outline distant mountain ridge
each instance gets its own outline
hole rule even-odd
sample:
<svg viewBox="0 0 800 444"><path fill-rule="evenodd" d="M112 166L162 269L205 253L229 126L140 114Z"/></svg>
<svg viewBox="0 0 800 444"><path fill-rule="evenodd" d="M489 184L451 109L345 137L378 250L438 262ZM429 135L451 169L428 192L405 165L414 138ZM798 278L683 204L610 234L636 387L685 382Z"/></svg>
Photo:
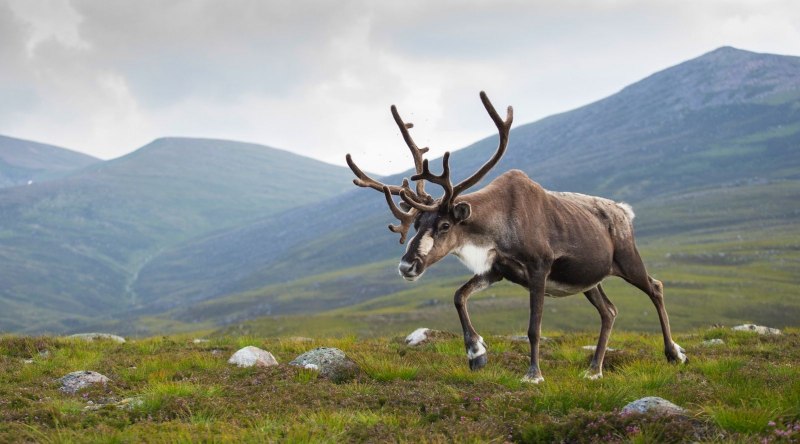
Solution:
<svg viewBox="0 0 800 444"><path fill-rule="evenodd" d="M507 153L483 183L511 168L521 169L548 189L588 193L645 205L655 199L751 181L800 179L800 58L756 53L724 47L657 73L631 85L609 97L577 109L513 128ZM317 205L295 208L284 214L168 250L142 270L136 285L145 300L154 307L176 306L190 294L193 301L218 297L343 268L399 257L398 237L386 231L386 224L394 221L381 197L372 190L355 189ZM452 172L456 181L474 172L496 148L496 136L488 137L451 155ZM384 179L388 183L397 183L411 171ZM639 224L636 231L645 237L651 226ZM681 230L692 228L692 218L680 221ZM476 97L475 112L483 112ZM439 158L430 162L440 169ZM487 133L492 126L487 116Z"/></svg>
<svg viewBox="0 0 800 444"><path fill-rule="evenodd" d="M141 267L166 248L196 236L240 225L339 193L347 186L348 169L259 145L210 139L162 138L120 158L92 164L67 177L23 187L0 189L0 218L3 246L0 253L0 330L63 331L83 325L87 319L99 320L137 307L138 298L132 286Z"/></svg>
<svg viewBox="0 0 800 444"><path fill-rule="evenodd" d="M63 148L36 142L0 135L0 188L11 186L25 185L31 182L56 179L84 167L101 161L100 159Z"/></svg>

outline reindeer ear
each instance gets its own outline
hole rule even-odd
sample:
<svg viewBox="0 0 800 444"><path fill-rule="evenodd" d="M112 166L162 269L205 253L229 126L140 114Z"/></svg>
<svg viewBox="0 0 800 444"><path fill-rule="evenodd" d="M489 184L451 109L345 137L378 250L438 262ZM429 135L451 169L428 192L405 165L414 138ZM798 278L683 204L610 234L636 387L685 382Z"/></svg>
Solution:
<svg viewBox="0 0 800 444"><path fill-rule="evenodd" d="M404 201L400 201L399 203L399 207L405 212L408 212L413 208Z"/></svg>
<svg viewBox="0 0 800 444"><path fill-rule="evenodd" d="M471 213L471 206L466 202L458 202L453 208L453 214L455 219L458 223L462 222L466 220L470 217Z"/></svg>

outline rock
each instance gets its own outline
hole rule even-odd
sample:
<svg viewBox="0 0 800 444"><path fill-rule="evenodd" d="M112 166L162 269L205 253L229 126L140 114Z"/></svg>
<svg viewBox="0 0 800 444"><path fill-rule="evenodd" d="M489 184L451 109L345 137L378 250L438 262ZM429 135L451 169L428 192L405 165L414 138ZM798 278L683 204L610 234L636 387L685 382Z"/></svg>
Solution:
<svg viewBox="0 0 800 444"><path fill-rule="evenodd" d="M582 349L592 351L596 351L597 346L595 345L585 345L587 346L582 346ZM610 347L607 347L606 350L608 352L613 352L618 350Z"/></svg>
<svg viewBox="0 0 800 444"><path fill-rule="evenodd" d="M113 341L119 343L125 343L126 341L124 338L116 335L105 333L98 333L86 333L74 334L67 337L70 338L76 338L85 340L90 342L96 340L108 340Z"/></svg>
<svg viewBox="0 0 800 444"><path fill-rule="evenodd" d="M359 366L349 358L346 355L342 350L336 348L320 347L300 355L289 363L291 365L313 370L319 371L321 375L330 379L336 382L344 382L355 378L360 372Z"/></svg>
<svg viewBox="0 0 800 444"><path fill-rule="evenodd" d="M529 338L525 335L510 335L512 336L507 336L507 339L511 342L520 342L529 343ZM549 341L552 340L548 337L541 336L540 339L540 343Z"/></svg>
<svg viewBox="0 0 800 444"><path fill-rule="evenodd" d="M687 413L687 411L681 407L676 405L671 402L659 397L645 397L632 402L628 404L622 409L621 414L626 415L634 413L653 413L661 415L682 415Z"/></svg>
<svg viewBox="0 0 800 444"><path fill-rule="evenodd" d="M753 324L745 324L733 327L732 326L732 330L737 331L747 331L757 333L761 335L780 335L781 333L780 329L771 328L764 326L760 326Z"/></svg>
<svg viewBox="0 0 800 444"><path fill-rule="evenodd" d="M60 390L67 393L73 394L86 387L97 384L101 384L105 385L109 380L107 377L99 373L92 371L76 371L71 373L70 373L59 379L62 385Z"/></svg>
<svg viewBox="0 0 800 444"><path fill-rule="evenodd" d="M415 346L420 344L428 340L431 330L427 328L419 328L415 330L405 338L405 344L411 346Z"/></svg>
<svg viewBox="0 0 800 444"><path fill-rule="evenodd" d="M84 407L84 410L99 410L107 406L112 406L118 409L125 410L132 410L144 404L143 398L139 397L132 397L123 399L121 401L117 402L102 403L96 404L91 401L87 401L87 406Z"/></svg>
<svg viewBox="0 0 800 444"><path fill-rule="evenodd" d="M723 345L725 344L723 340L718 338L714 338L716 339L711 339L703 341L702 344L704 346L712 346Z"/></svg>
<svg viewBox="0 0 800 444"><path fill-rule="evenodd" d="M411 346L416 346L433 340L436 338L456 338L455 334L447 332L425 328L418 328L406 337L405 340L406 345Z"/></svg>
<svg viewBox="0 0 800 444"><path fill-rule="evenodd" d="M207 343L211 342L207 339L206 339L197 338L192 341L193 344L199 344Z"/></svg>
<svg viewBox="0 0 800 444"><path fill-rule="evenodd" d="M250 367L254 366L263 367L278 365L277 361L271 353L253 346L248 346L239 350L230 357L228 363L236 365L240 367Z"/></svg>

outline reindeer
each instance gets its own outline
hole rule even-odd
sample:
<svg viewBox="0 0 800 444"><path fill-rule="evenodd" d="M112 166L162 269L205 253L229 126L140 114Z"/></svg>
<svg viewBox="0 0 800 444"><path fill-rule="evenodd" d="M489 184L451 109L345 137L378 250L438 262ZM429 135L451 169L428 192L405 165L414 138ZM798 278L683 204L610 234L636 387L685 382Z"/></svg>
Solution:
<svg viewBox="0 0 800 444"><path fill-rule="evenodd" d="M418 148L408 131L414 124L403 122L394 104L391 112L413 157L416 173L409 178L417 185L413 191L406 178L400 186L384 184L369 177L356 165L349 153L345 159L356 177L354 185L375 189L383 193L390 210L401 224L388 226L392 232L399 233L402 245L412 224L416 232L399 264L399 274L408 281L418 280L429 267L451 253L475 274L455 292L454 303L461 323L469 367L474 371L487 365L487 345L472 325L467 308L467 299L504 278L529 290L530 312L528 335L530 346L530 366L522 381L537 383L544 381L539 364L539 348L544 297L562 297L582 292L600 313L601 327L596 349L588 370L584 372L584 378L601 379L605 353L617 310L603 290L601 283L608 276L620 277L649 296L659 315L667 360L673 363L686 361L684 350L672 340L668 316L665 309L662 283L649 276L635 244L632 224L634 213L629 205L602 198L575 193L548 191L519 170L506 171L482 189L468 194L462 194L482 179L497 163L506 151L514 111L509 105L505 121L500 117L483 91L479 96L499 132L499 144L493 156L475 173L454 186L450 178L449 153L444 153L442 174L430 172L428 159L422 158L429 148ZM426 181L444 188L444 194L436 200L424 190ZM399 196L399 203L395 203L393 196Z"/></svg>

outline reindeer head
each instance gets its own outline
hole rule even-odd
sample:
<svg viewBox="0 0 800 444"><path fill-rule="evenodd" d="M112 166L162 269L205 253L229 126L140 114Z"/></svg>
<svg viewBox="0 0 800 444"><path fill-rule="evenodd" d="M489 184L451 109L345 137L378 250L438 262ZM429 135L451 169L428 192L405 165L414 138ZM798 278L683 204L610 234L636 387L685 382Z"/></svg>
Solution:
<svg viewBox="0 0 800 444"><path fill-rule="evenodd" d="M471 176L454 186L450 178L449 151L442 157L443 171L438 175L432 173L429 168L428 160L421 157L430 149L417 147L408 131L414 124L403 122L395 106L390 107L392 114L414 159L416 174L409 178L416 184L416 192L410 188L408 179L404 179L401 186L392 186L381 183L371 178L356 166L349 153L346 157L347 163L357 177L353 182L359 187L369 187L382 192L393 215L400 220L400 225L389 225L390 230L400 234L400 244L404 243L411 225L415 226L416 234L408 246L399 266L399 272L407 280L413 281L421 277L426 269L460 246L463 240L463 225L468 222L472 212L470 204L464 201L457 201L457 197L464 191L477 183L495 166L506 150L510 128L513 118L513 109L509 105L505 121L500 117L484 92L480 92L480 97L484 106L497 127L499 132L499 145L493 156L476 172ZM442 197L435 199L424 191L425 181L441 186L444 190ZM399 205L394 202L393 195L400 196Z"/></svg>

